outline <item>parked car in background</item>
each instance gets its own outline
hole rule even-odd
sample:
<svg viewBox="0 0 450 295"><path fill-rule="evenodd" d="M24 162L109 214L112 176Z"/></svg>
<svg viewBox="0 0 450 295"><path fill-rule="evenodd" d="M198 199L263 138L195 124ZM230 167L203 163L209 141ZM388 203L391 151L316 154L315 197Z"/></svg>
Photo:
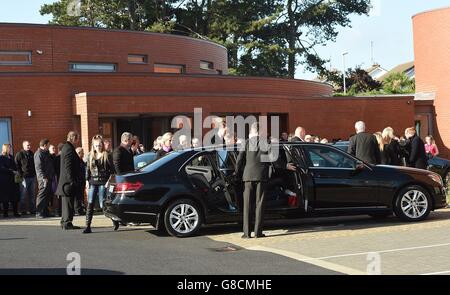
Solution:
<svg viewBox="0 0 450 295"><path fill-rule="evenodd" d="M282 162L287 159L297 167L296 171L285 170L286 165L273 165L274 175L267 184L266 197L266 219L294 218L320 216L355 215L367 214L376 217L384 217L394 213L400 218L407 221L420 221L426 219L430 211L447 206L446 198L441 177L437 174L429 171L404 167L384 166L376 166L364 163L351 155L331 145L311 143L284 143L273 147L279 154ZM238 152L235 146L232 150L202 149L190 149L172 152L132 173L121 175L112 175L109 181L105 203L105 216L122 223L150 223L158 229L164 229L173 236L185 237L194 235L203 224L238 222L242 220L242 202L243 184L234 174Z"/></svg>
<svg viewBox="0 0 450 295"><path fill-rule="evenodd" d="M436 173L440 175L442 178L447 189L450 189L449 185L450 183L450 160L438 157L433 157L429 159L428 160L428 165L427 169ZM334 146L344 151L347 151L349 145L349 141L339 141L334 144Z"/></svg>
<svg viewBox="0 0 450 295"><path fill-rule="evenodd" d="M156 159L156 153L152 152L145 152L145 153L135 156L134 157L134 166L135 170L139 169L147 165L152 162Z"/></svg>

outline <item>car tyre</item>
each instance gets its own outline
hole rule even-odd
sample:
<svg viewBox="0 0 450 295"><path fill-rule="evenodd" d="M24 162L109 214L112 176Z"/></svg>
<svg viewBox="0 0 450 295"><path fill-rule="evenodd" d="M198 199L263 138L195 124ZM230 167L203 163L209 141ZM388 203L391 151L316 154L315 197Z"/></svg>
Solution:
<svg viewBox="0 0 450 295"><path fill-rule="evenodd" d="M202 224L202 217L200 207L193 201L189 199L180 199L171 203L166 209L164 215L164 225L168 233L173 236L178 237L187 237L192 236L196 234L200 228Z"/></svg>
<svg viewBox="0 0 450 295"><path fill-rule="evenodd" d="M398 194L395 203L394 208L396 216L405 221L412 222L421 221L427 218L431 210L432 205L432 201L430 196L428 192L422 187L417 185L413 185L403 188Z"/></svg>

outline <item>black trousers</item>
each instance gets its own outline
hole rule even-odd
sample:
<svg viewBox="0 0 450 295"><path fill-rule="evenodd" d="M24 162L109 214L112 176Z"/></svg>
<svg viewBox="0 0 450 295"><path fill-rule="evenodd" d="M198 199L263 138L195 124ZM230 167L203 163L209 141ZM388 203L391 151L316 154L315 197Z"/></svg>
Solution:
<svg viewBox="0 0 450 295"><path fill-rule="evenodd" d="M48 206L51 196L51 182L47 181L43 179L38 179L38 192L36 202L36 214L45 215L49 214L48 213Z"/></svg>
<svg viewBox="0 0 450 295"><path fill-rule="evenodd" d="M18 213L18 201L4 201L2 202L3 210L4 215L7 215L9 210L9 205L10 203L13 210L13 213L16 214Z"/></svg>
<svg viewBox="0 0 450 295"><path fill-rule="evenodd" d="M80 215L85 211L84 198L84 187L79 187L77 192L75 196L74 203L74 211Z"/></svg>
<svg viewBox="0 0 450 295"><path fill-rule="evenodd" d="M265 198L266 182L245 182L245 186L243 198L244 199L243 216L243 229L244 235L250 237L251 233L250 225L253 214L253 212L255 217L254 230L255 236L258 236L262 234L263 222L264 218L265 202Z"/></svg>
<svg viewBox="0 0 450 295"><path fill-rule="evenodd" d="M73 196L67 197L69 196L60 196L62 208L61 223L62 225L66 226L72 223L74 214L74 209L75 197Z"/></svg>

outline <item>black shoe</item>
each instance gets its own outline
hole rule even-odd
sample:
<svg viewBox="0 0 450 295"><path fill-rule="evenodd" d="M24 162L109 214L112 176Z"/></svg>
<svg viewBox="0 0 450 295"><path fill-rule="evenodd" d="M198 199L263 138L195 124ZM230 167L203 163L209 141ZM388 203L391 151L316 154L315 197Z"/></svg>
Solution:
<svg viewBox="0 0 450 295"><path fill-rule="evenodd" d="M4 213L3 216L4 218L8 218L9 217L8 213Z"/></svg>
<svg viewBox="0 0 450 295"><path fill-rule="evenodd" d="M250 239L250 236L244 234L244 235L241 236L242 239Z"/></svg>
<svg viewBox="0 0 450 295"><path fill-rule="evenodd" d="M14 217L21 217L21 213L20 215L17 211L15 214L14 212Z"/></svg>
<svg viewBox="0 0 450 295"><path fill-rule="evenodd" d="M63 227L64 230L72 230L81 229L80 227L76 226L74 226L74 225L70 223L64 226Z"/></svg>
<svg viewBox="0 0 450 295"><path fill-rule="evenodd" d="M264 234L258 234L260 235L256 235L255 238L263 238L267 236Z"/></svg>
<svg viewBox="0 0 450 295"><path fill-rule="evenodd" d="M83 232L84 234L91 233L92 233L91 227L89 226L85 228Z"/></svg>
<svg viewBox="0 0 450 295"><path fill-rule="evenodd" d="M113 227L114 231L117 231L119 229L120 223L117 221L113 221Z"/></svg>

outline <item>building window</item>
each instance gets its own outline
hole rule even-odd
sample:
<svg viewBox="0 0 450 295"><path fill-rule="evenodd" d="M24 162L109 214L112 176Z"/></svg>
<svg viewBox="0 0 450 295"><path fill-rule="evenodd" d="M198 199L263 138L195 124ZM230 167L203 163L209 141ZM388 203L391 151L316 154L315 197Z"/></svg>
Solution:
<svg viewBox="0 0 450 295"><path fill-rule="evenodd" d="M31 54L32 56L31 51L0 51L0 65L32 65Z"/></svg>
<svg viewBox="0 0 450 295"><path fill-rule="evenodd" d="M11 120L8 118L0 118L0 144L8 144L6 143L12 144L11 124Z"/></svg>
<svg viewBox="0 0 450 295"><path fill-rule="evenodd" d="M183 65L164 64L155 64L154 67L154 72L157 73L168 73L181 74L185 72L185 66Z"/></svg>
<svg viewBox="0 0 450 295"><path fill-rule="evenodd" d="M128 63L131 64L148 64L148 57L147 55L129 54L128 57Z"/></svg>
<svg viewBox="0 0 450 295"><path fill-rule="evenodd" d="M214 64L212 62L204 61L200 61L200 69L207 70L213 70L214 68Z"/></svg>
<svg viewBox="0 0 450 295"><path fill-rule="evenodd" d="M116 72L117 70L117 66L116 64L104 63L70 63L69 66L69 71L74 72Z"/></svg>
<svg viewBox="0 0 450 295"><path fill-rule="evenodd" d="M219 75L223 75L223 71L221 70L216 70L217 74Z"/></svg>

